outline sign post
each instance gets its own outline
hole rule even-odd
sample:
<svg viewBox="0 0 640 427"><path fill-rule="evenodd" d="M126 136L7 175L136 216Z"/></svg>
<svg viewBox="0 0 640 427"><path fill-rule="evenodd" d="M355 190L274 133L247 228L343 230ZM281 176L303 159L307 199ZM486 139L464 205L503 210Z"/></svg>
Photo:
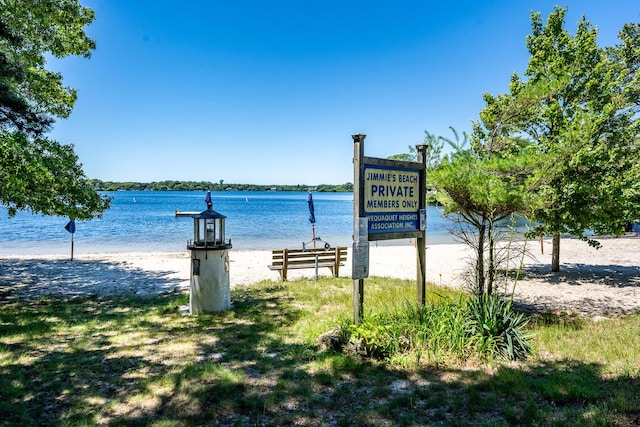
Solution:
<svg viewBox="0 0 640 427"><path fill-rule="evenodd" d="M364 140L367 136L363 134L352 135L354 143L354 221L353 266L352 270L353 286L354 318L354 323L358 325L363 317L364 291L364 278L368 277L369 266L368 235L368 221L364 213L364 203L360 196L364 190L363 172L361 165L363 161L364 145ZM354 256L357 252L358 256Z"/></svg>
<svg viewBox="0 0 640 427"><path fill-rule="evenodd" d="M418 237L416 238L417 256L417 276L416 280L417 292L417 301L420 305L424 306L426 302L426 230L427 223L426 212L426 152L429 145L421 144L416 146L417 150L417 160L422 166L421 176L422 186L419 195L419 222L418 226L419 230Z"/></svg>
<svg viewBox="0 0 640 427"><path fill-rule="evenodd" d="M426 233L426 185L425 166L427 145L418 145L418 162L397 161L364 156L364 134L351 135L354 141L354 233L352 278L354 279L354 323L358 324L363 315L364 278L368 277L368 241L395 239L415 238L417 245L417 295L418 303L425 305L425 270L426 264L425 255ZM366 268L362 268L366 260Z"/></svg>

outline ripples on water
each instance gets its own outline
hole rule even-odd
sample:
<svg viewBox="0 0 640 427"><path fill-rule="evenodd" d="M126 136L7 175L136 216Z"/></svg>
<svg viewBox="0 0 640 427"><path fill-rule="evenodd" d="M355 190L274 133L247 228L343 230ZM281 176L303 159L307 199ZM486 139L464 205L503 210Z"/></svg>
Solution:
<svg viewBox="0 0 640 427"><path fill-rule="evenodd" d="M99 219L77 222L77 228L74 238L76 252L181 251L186 249L186 241L193 237L193 220L188 217L175 217L175 210L201 212L206 209L205 192L140 191L103 192L113 198L110 209ZM307 192L229 192L212 192L213 209L226 216L226 237L231 238L234 249L272 249L286 247L302 247L302 242L310 242L312 238L312 229L308 219ZM41 216L22 212L9 219L4 207L0 211L0 254L15 254L64 253L69 251L71 236L64 228L69 218ZM353 226L353 193L314 193L316 236L333 245L351 246ZM427 240L431 243L451 243L447 229L448 223L441 216L438 208L428 207L428 219Z"/></svg>

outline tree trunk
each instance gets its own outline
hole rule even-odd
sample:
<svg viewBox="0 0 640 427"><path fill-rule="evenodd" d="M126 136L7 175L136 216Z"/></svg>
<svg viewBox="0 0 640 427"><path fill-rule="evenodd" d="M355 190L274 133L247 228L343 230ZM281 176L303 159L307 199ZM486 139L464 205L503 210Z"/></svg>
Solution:
<svg viewBox="0 0 640 427"><path fill-rule="evenodd" d="M485 279L484 272L484 242L485 236L486 226L482 225L478 230L479 231L477 252L476 269L476 291L477 295L482 295L484 292Z"/></svg>
<svg viewBox="0 0 640 427"><path fill-rule="evenodd" d="M552 272L560 272L560 234L554 232L552 242L553 243L552 250Z"/></svg>
<svg viewBox="0 0 640 427"><path fill-rule="evenodd" d="M489 224L488 241L489 252L488 257L489 255L488 275L487 273L488 279L486 285L488 295L492 295L493 291L493 285L495 278L495 242L493 232L493 222L490 222Z"/></svg>

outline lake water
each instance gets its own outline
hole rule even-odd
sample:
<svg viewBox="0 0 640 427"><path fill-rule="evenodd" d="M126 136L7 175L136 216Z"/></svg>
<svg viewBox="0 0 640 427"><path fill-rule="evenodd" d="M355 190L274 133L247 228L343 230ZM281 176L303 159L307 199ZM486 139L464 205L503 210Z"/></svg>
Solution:
<svg viewBox="0 0 640 427"><path fill-rule="evenodd" d="M153 251L186 251L186 242L193 237L193 218L175 216L175 210L200 212L206 209L205 192L147 191L104 192L112 198L111 207L101 218L88 221L77 221L74 245L75 253ZM231 238L234 249L274 249L286 247L299 247L312 240L312 228L308 218L307 192L230 192L212 192L213 209L226 216L226 237ZM21 212L9 219L5 208L0 208L0 254L36 254L69 253L71 236L65 229L68 219L61 217L48 217ZM353 193L321 193L313 192L316 221L315 228L316 236L333 245L351 246L353 229ZM429 207L427 211L428 220L427 239L428 244L451 243L452 239L447 230L450 223L441 217L439 207ZM408 243L390 240L384 243Z"/></svg>

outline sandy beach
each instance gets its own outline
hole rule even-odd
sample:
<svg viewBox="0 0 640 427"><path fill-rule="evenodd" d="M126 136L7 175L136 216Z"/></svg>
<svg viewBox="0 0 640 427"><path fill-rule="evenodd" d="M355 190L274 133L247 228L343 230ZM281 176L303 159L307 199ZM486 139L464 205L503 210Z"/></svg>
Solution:
<svg viewBox="0 0 640 427"><path fill-rule="evenodd" d="M640 236L630 235L625 237L600 239L602 247L596 250L581 241L573 239L561 239L561 273L550 273L551 241L545 238L543 255L538 241L528 242L529 257L525 258L525 277L516 284L515 300L519 306L527 310L565 311L594 316L620 315L640 311ZM76 254L72 262L67 255L0 255L0 301L36 297L47 295L130 294L148 295L170 292L188 292L190 275L189 252L155 252ZM461 278L470 262L470 250L463 244L427 245L427 281L438 285L457 287L463 282ZM375 276L414 279L416 275L416 249L411 245L397 246L377 245L372 241L370 251L370 275ZM249 285L264 280L279 280L279 274L267 268L271 261L271 251L248 251L231 249L230 254L230 286ZM289 271L289 279L314 276L314 269ZM340 277L351 277L351 251L349 247L347 263L340 270ZM321 276L331 275L328 268L319 270Z"/></svg>

